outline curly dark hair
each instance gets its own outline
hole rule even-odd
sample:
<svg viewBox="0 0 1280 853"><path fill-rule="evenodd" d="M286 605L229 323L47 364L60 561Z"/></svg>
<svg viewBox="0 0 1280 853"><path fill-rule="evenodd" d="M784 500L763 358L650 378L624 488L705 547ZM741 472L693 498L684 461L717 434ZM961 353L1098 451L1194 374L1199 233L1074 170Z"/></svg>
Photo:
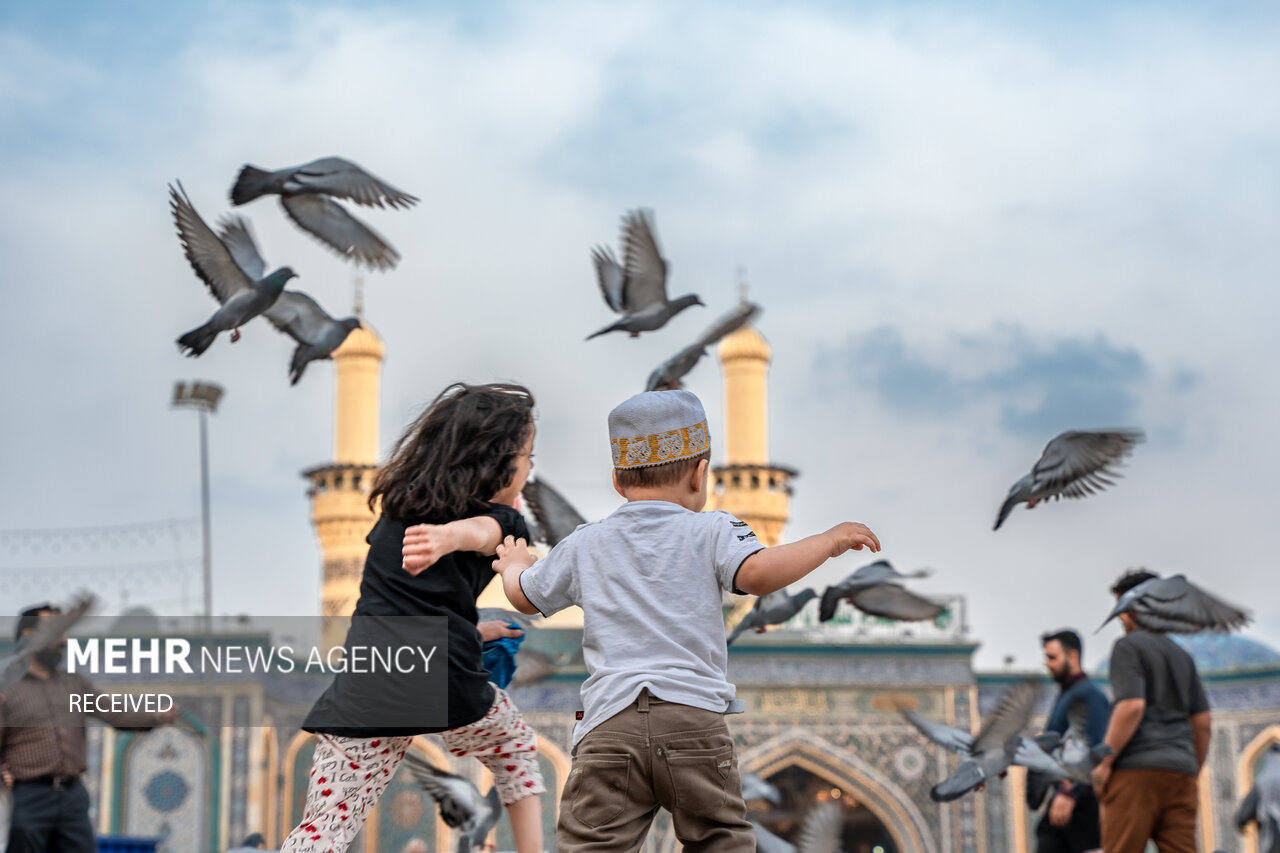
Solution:
<svg viewBox="0 0 1280 853"><path fill-rule="evenodd" d="M382 514L403 521L442 523L486 512L492 496L510 484L515 472L514 462L533 428L534 398L528 389L520 385L500 383L475 386L458 382L446 388L399 438L388 461L375 475L368 506L375 510L380 500Z"/></svg>

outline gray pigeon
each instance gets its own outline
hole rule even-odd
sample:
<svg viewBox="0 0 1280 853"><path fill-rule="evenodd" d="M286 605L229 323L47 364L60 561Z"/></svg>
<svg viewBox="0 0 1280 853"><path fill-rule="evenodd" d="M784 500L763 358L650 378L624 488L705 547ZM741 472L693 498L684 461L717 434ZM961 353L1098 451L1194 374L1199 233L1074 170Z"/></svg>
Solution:
<svg viewBox="0 0 1280 853"><path fill-rule="evenodd" d="M587 523L580 513L557 491L540 477L526 481L521 493L524 501L528 506L535 522L539 537L550 547L554 547L578 527Z"/></svg>
<svg viewBox="0 0 1280 853"><path fill-rule="evenodd" d="M759 305L744 301L736 310L720 318L699 337L697 341L684 349L653 370L646 382L646 391L679 389L683 387L681 379L687 375L705 354L707 349L754 320L762 310Z"/></svg>
<svg viewBox="0 0 1280 853"><path fill-rule="evenodd" d="M465 778L437 768L411 751L405 755L404 761L418 783L439 805L441 818L459 833L457 853L469 853L473 846L480 847L501 816L502 806L496 787L491 787L487 795L482 796L474 784Z"/></svg>
<svg viewBox="0 0 1280 853"><path fill-rule="evenodd" d="M30 659L38 652L59 644L69 629L79 622L96 605L96 597L87 593L81 593L75 597L71 605L52 615L45 615L33 630L18 640L11 654L0 659L0 694L4 693L27 674Z"/></svg>
<svg viewBox="0 0 1280 853"><path fill-rule="evenodd" d="M1235 815L1236 826L1242 833L1250 822L1256 821L1258 825L1258 853L1280 853L1280 744L1272 744L1254 781L1254 786L1244 798Z"/></svg>
<svg viewBox="0 0 1280 853"><path fill-rule="evenodd" d="M757 598L754 607L735 627L727 639L727 644L731 644L746 630L753 629L762 634L769 625L781 625L799 613L808 602L816 596L816 592L810 587L793 596L789 595L784 588Z"/></svg>
<svg viewBox="0 0 1280 853"><path fill-rule="evenodd" d="M1123 594L1099 629L1123 612L1131 612L1140 627L1155 632L1191 634L1206 631L1227 632L1244 626L1251 620L1248 612L1228 604L1188 581L1182 573L1165 578L1155 577L1138 584Z"/></svg>
<svg viewBox="0 0 1280 853"><path fill-rule="evenodd" d="M265 853L266 843L265 837L261 833L255 832L248 836L238 845L227 850L226 853Z"/></svg>
<svg viewBox="0 0 1280 853"><path fill-rule="evenodd" d="M819 622L825 622L833 618L841 600L847 601L860 610L869 614L899 621L933 620L945 609L944 605L916 595L903 588L901 582L911 578L923 578L931 574L927 569L905 574L897 572L887 560L878 560L860 568L836 585L828 586L822 595L819 608Z"/></svg>
<svg viewBox="0 0 1280 853"><path fill-rule="evenodd" d="M380 270L392 269L401 257L383 238L337 203L332 197L347 199L359 205L407 209L418 201L416 197L402 192L368 173L352 162L338 157L326 157L300 166L273 171L263 170L250 165L243 167L231 191L231 202L238 206L267 194L279 194L284 211L299 227L313 235L344 257Z"/></svg>
<svg viewBox="0 0 1280 853"><path fill-rule="evenodd" d="M750 821L756 833L756 848L759 853L839 853L844 821L843 810L838 802L828 801L813 806L803 819L797 844L793 845L770 831L755 821Z"/></svg>
<svg viewBox="0 0 1280 853"><path fill-rule="evenodd" d="M609 247L597 247L592 253L602 294L609 308L622 316L618 321L588 336L587 340L614 331L625 331L635 338L642 332L659 329L678 313L691 305L704 305L697 295L689 294L668 302L666 287L667 265L654 238L651 212L639 210L628 213L623 220L622 237L624 260L620 266Z"/></svg>
<svg viewBox="0 0 1280 853"><path fill-rule="evenodd" d="M177 188L170 186L170 204L185 255L198 276L203 280L221 306L205 324L181 336L177 342L188 356L198 356L208 349L221 331L231 330L233 342L239 339L239 327L268 309L276 302L288 281L297 275L290 267L282 267L265 276L249 276L237 261L230 248L207 225L195 210L179 181ZM232 221L226 227L237 228L244 233L251 247L253 242L244 223Z"/></svg>
<svg viewBox="0 0 1280 853"><path fill-rule="evenodd" d="M795 853L796 848L784 839L771 832L756 821L752 820L750 822L756 833L756 853Z"/></svg>
<svg viewBox="0 0 1280 853"><path fill-rule="evenodd" d="M309 361L331 358L332 354L345 340L352 330L362 325L356 316L335 320L308 295L300 291L286 290L263 314L276 329L292 337L297 343L290 365L290 385L297 384ZM241 217L231 217L221 225L221 238L239 267L251 279L261 278L265 265L246 223Z"/></svg>
<svg viewBox="0 0 1280 853"><path fill-rule="evenodd" d="M1030 509L1043 500L1061 498L1082 498L1113 484L1120 475L1113 466L1132 452L1134 446L1146 438L1141 430L1123 429L1104 431L1066 431L1049 442L1030 473L1014 484L1000 509L993 529L998 530L1017 503L1025 502Z"/></svg>
<svg viewBox="0 0 1280 853"><path fill-rule="evenodd" d="M777 787L763 779L755 773L745 772L741 774L741 788L744 802L749 802L757 800L763 800L779 808L782 804L781 795Z"/></svg>
<svg viewBox="0 0 1280 853"><path fill-rule="evenodd" d="M1009 687L1001 698L996 709L983 720L982 728L976 738L968 733L922 717L911 710L902 710L904 717L929 739L964 757L954 773L931 789L931 798L938 803L957 799L985 782L997 778L1018 758L1041 770L1044 756L1048 760L1043 769L1051 769L1054 763L1031 738L1024 737L1022 733L1033 714L1040 687L1033 681L1025 681Z"/></svg>

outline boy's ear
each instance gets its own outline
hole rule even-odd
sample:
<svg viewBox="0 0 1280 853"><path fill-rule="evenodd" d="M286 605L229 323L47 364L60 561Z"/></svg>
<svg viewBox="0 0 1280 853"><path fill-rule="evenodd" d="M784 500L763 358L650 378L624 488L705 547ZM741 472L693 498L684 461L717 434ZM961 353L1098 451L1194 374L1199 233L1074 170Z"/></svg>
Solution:
<svg viewBox="0 0 1280 853"><path fill-rule="evenodd" d="M615 467L612 471L612 481L616 492L625 499L627 496L624 490L619 483L618 479L617 470Z"/></svg>
<svg viewBox="0 0 1280 853"><path fill-rule="evenodd" d="M695 494L701 492L705 488L708 481L707 473L709 466L709 459L702 459L694 470L692 474L691 484L692 490Z"/></svg>

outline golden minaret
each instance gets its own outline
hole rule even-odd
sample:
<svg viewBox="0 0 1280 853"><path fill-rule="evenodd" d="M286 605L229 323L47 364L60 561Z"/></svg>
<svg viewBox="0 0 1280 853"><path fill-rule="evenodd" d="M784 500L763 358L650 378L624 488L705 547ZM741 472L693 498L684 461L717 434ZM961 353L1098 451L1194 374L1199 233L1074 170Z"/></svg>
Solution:
<svg viewBox="0 0 1280 853"><path fill-rule="evenodd" d="M367 549L366 537L376 518L367 501L378 459L380 369L385 351L385 345L362 316L361 282L357 281L356 315L362 322L333 354L336 382L335 395L334 462L303 472L311 484L308 494L312 504L312 519L323 555L321 646L327 651L343 642L358 595Z"/></svg>
<svg viewBox="0 0 1280 853"><path fill-rule="evenodd" d="M713 466L707 508L728 511L747 523L762 543L769 547L780 543L783 528L789 517L790 481L797 471L769 462L767 434L768 418L767 374L772 352L764 337L752 326L745 326L724 339L717 348L723 375L724 399L724 464Z"/></svg>

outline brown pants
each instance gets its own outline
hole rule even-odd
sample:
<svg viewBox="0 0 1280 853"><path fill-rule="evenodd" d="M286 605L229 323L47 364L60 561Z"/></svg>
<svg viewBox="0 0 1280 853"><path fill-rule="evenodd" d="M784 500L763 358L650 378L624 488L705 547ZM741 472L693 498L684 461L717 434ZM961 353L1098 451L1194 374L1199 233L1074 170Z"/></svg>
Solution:
<svg viewBox="0 0 1280 853"><path fill-rule="evenodd" d="M557 839L559 853L638 851L659 808L666 808L672 815L675 834L688 853L703 851L754 853L755 833L747 819L733 744L722 714L657 699L644 690L636 702L589 732L576 747L571 773L562 797Z"/></svg>
<svg viewBox="0 0 1280 853"><path fill-rule="evenodd" d="M1172 771L1140 769L1136 770L1117 770L1112 773L1100 802L1102 848L1108 853L1142 853L1148 839L1154 840L1160 853L1196 853L1197 780L1195 776Z"/></svg>

